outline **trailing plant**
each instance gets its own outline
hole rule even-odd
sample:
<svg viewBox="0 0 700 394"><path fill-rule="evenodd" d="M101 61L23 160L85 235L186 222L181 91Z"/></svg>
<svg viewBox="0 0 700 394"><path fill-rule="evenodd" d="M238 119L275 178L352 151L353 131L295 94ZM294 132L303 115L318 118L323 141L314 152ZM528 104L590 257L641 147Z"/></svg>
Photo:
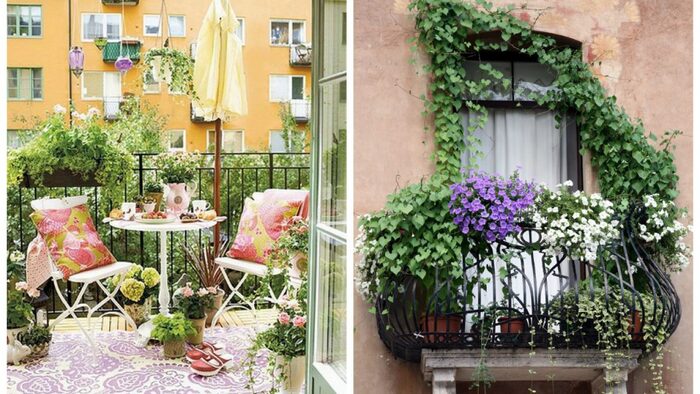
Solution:
<svg viewBox="0 0 700 394"><path fill-rule="evenodd" d="M168 152L159 154L154 161L156 166L159 171L159 175L161 179L165 184L178 183L187 183L193 181L197 174L197 169L200 159L195 155L185 152Z"/></svg>
<svg viewBox="0 0 700 394"><path fill-rule="evenodd" d="M160 314L154 317L153 322L153 329L151 333L151 337L162 342L182 341L189 336L194 335L196 331L189 319L187 319L181 312L177 312L168 317L164 316Z"/></svg>
<svg viewBox="0 0 700 394"><path fill-rule="evenodd" d="M18 186L26 174L41 185L44 179L58 169L69 171L84 178L94 173L95 179L102 186L103 195L115 202L122 200L124 183L133 175L133 157L110 132L109 128L98 123L99 111L91 107L87 114L73 113L73 124L67 124L64 118L65 108L57 106L52 114L37 124L34 129L35 137L25 145L8 153L8 186Z"/></svg>
<svg viewBox="0 0 700 394"><path fill-rule="evenodd" d="M468 80L463 64L466 56L481 59L484 51L515 52L532 57L552 70L556 76L552 88L542 92L528 92L529 97L540 105L559 114L575 111L582 149L591 153L591 162L597 173L597 179L604 197L626 199L638 199L644 195L659 194L664 200L671 200L678 195L677 186L678 179L672 153L672 140L679 131L665 132L658 151L647 139L656 140L655 134L647 133L639 120L633 121L618 104L616 98L608 95L579 50L559 45L549 36L535 32L532 25L514 16L514 6L496 7L487 0L462 1L446 0L411 0L408 8L415 12L417 35L412 42L426 52L431 61L424 66L424 71L432 77L425 103L426 112L434 117L436 149L435 156L438 171L458 180L462 153L466 148L473 166L480 154L479 141L474 132L485 124L489 112L475 100L484 96L489 90L499 86L510 88L511 80L486 61L482 61L480 68L487 77L479 81ZM466 132L467 146L459 112L465 108L479 118L470 124ZM482 38L484 34L496 31L499 35L493 40Z"/></svg>
<svg viewBox="0 0 700 394"><path fill-rule="evenodd" d="M193 77L194 67L194 61L190 56L183 52L173 48L165 47L163 48L153 48L148 50L144 57L144 67L143 74L144 82L149 82L153 76L158 76L157 80L161 80L165 82L169 85L170 91L186 94L196 101L197 97L194 87Z"/></svg>

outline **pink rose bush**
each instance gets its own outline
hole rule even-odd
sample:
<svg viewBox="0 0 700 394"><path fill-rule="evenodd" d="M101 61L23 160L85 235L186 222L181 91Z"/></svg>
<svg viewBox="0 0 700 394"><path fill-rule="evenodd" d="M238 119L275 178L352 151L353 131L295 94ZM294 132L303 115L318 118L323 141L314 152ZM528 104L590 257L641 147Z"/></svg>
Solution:
<svg viewBox="0 0 700 394"><path fill-rule="evenodd" d="M191 286L191 283L188 282L185 286L177 290L174 297L176 304L176 308L181 312L189 319L201 319L206 317L206 310L214 307L214 297L216 293L216 288L206 288L202 287L195 291ZM211 290L214 290L213 294Z"/></svg>

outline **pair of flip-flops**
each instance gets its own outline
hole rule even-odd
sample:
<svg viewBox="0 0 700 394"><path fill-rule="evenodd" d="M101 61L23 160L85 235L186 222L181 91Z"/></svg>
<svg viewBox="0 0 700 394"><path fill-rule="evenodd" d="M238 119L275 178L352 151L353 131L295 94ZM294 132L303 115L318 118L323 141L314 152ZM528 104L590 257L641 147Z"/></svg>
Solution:
<svg viewBox="0 0 700 394"><path fill-rule="evenodd" d="M207 342L203 342L199 345L193 346L186 352L186 358L190 363L190 370L194 373L203 376L208 377L216 375L223 369L227 369L233 366L233 356L229 354L223 354L224 349L223 346Z"/></svg>

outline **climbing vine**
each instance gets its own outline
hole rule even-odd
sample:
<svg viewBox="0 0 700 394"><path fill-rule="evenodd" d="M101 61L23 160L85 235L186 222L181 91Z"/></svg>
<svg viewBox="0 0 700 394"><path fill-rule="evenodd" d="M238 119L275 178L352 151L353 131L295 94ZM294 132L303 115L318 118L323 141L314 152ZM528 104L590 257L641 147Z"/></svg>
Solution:
<svg viewBox="0 0 700 394"><path fill-rule="evenodd" d="M556 76L552 88L544 92L529 92L529 97L539 105L561 115L574 111L580 136L582 152L590 152L592 166L597 172L597 180L604 196L625 201L639 199L645 195L658 194L665 200L672 200L678 195L677 186L678 178L672 155L672 140L680 131L666 131L661 141L657 141L660 149L655 148L648 140L656 141L655 135L646 132L640 120L632 120L618 104L615 96L609 96L582 56L581 50L561 46L551 37L535 32L532 25L517 18L513 13L515 6L495 7L487 0L476 0L469 2L453 0L412 0L408 8L416 13L416 26L418 33L413 42L427 53L431 61L423 67L432 78L429 88L429 97L424 97L426 112L434 116L436 149L435 158L437 169L455 180L460 177L461 157L465 150L469 153L471 167L475 166L479 151L479 140L473 133L485 124L488 114L486 108L470 98L479 97L497 84L509 89L512 80L486 62L481 62L480 69L489 77L480 81L469 80L463 63L467 56L474 58L487 51L513 52L529 56L553 70ZM471 121L465 133L462 126L460 112L465 109L478 116L476 121ZM484 34L497 32L496 39L484 39Z"/></svg>

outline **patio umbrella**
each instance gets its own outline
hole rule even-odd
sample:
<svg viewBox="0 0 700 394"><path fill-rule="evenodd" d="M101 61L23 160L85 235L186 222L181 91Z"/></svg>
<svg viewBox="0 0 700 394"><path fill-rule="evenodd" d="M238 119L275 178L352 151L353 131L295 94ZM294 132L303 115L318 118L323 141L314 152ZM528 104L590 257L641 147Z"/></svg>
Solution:
<svg viewBox="0 0 700 394"><path fill-rule="evenodd" d="M214 209L220 214L220 188L221 170L222 120L235 116L247 115L247 103L244 71L243 67L242 46L240 39L235 33L238 26L236 16L228 0L213 0L204 18L198 35L193 78L194 90L197 94L197 98L193 103L193 108L196 116L200 116L210 121L215 120L215 162L214 185ZM214 232L214 238L215 250L218 250L219 238L219 226L217 225Z"/></svg>

